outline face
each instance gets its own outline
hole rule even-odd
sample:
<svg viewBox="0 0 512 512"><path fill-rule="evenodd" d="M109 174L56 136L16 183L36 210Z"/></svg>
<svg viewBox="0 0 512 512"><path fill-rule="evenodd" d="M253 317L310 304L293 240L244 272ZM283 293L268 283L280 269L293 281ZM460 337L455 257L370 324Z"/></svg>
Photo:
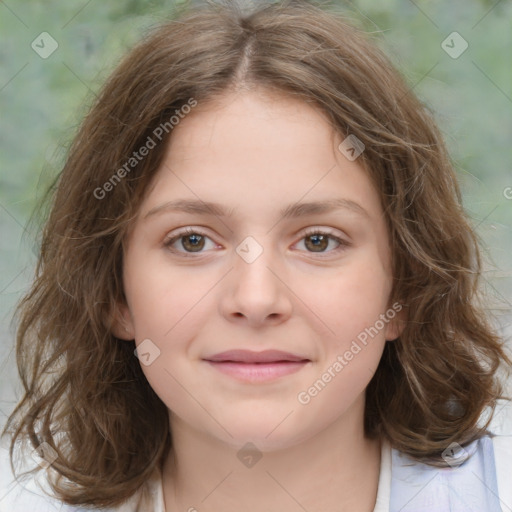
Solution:
<svg viewBox="0 0 512 512"><path fill-rule="evenodd" d="M142 368L150 384L170 411L171 428L178 423L239 447L250 441L263 450L283 448L310 438L336 422L348 422L362 428L365 389L377 367L386 341L398 337L397 308L388 302L392 285L390 246L378 194L362 166L346 158L337 147L344 138L334 132L321 112L298 100L254 91L226 95L214 102L198 106L174 128L163 163L152 181L126 244L123 275L127 305L121 305L114 335L136 342Z"/></svg>

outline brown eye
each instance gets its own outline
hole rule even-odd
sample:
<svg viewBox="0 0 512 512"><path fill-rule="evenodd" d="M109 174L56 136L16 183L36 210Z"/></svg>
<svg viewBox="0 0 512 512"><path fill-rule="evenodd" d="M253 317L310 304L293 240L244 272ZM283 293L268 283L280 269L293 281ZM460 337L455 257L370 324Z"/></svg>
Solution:
<svg viewBox="0 0 512 512"><path fill-rule="evenodd" d="M306 247L314 252L324 252L327 247L328 247L329 243L329 236L324 235L320 234L309 235L305 237L306 243L305 242ZM308 245L308 239L310 242Z"/></svg>
<svg viewBox="0 0 512 512"><path fill-rule="evenodd" d="M346 249L350 246L350 243L339 237L329 232L314 229L305 233L300 242L304 241L304 245L307 252L320 254L324 252L327 256L331 253L337 253ZM329 244L333 241L338 245L328 251Z"/></svg>
<svg viewBox="0 0 512 512"><path fill-rule="evenodd" d="M193 252L200 251L204 248L205 242L203 236L198 234L192 234L190 235L182 236L182 245L185 249Z"/></svg>
<svg viewBox="0 0 512 512"><path fill-rule="evenodd" d="M210 238L204 234L196 230L190 228L177 234L164 242L164 246L169 248L172 252L184 254L191 253L201 253L205 249L206 243Z"/></svg>

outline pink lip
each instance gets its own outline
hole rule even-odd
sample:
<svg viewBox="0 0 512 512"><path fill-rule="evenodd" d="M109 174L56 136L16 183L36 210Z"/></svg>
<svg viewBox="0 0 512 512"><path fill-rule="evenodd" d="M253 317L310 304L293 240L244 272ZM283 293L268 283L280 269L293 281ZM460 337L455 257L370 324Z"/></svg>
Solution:
<svg viewBox="0 0 512 512"><path fill-rule="evenodd" d="M213 355L205 358L206 360L214 362L231 362L254 363L270 363L286 361L291 362L308 361L309 359L294 354L276 350L267 350L259 352L256 352L248 350L231 350Z"/></svg>
<svg viewBox="0 0 512 512"><path fill-rule="evenodd" d="M208 363L221 372L243 381L255 382L268 381L297 372L307 364L310 360L306 358L285 352L273 350L268 350L261 352L255 352L244 350L231 350L214 355L205 359Z"/></svg>

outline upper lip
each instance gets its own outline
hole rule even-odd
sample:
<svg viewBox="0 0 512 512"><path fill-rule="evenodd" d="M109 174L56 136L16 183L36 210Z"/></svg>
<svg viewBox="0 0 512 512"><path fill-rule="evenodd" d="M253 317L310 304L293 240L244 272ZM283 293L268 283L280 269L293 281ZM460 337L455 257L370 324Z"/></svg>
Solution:
<svg viewBox="0 0 512 512"><path fill-rule="evenodd" d="M251 350L229 350L204 358L208 361L217 362L226 362L230 361L234 362L253 363L264 363L284 361L309 361L309 359L298 355L277 350L267 350L259 352L249 351Z"/></svg>

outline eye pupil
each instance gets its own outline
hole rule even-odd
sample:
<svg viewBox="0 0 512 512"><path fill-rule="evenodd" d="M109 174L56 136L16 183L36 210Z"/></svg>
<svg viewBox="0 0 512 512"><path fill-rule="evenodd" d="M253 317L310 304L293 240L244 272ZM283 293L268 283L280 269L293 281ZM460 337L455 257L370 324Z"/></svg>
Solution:
<svg viewBox="0 0 512 512"><path fill-rule="evenodd" d="M316 249L320 249L320 251L315 250L314 252L322 252L327 248L328 244L328 237L324 235L318 234L314 234L309 236L306 238L306 245L308 245L307 240L311 240L313 244L312 247Z"/></svg>
<svg viewBox="0 0 512 512"><path fill-rule="evenodd" d="M189 249L195 250L197 249L201 250L204 246L204 237L201 235L196 234L193 234L183 237L184 242L183 243L183 247L188 250Z"/></svg>

